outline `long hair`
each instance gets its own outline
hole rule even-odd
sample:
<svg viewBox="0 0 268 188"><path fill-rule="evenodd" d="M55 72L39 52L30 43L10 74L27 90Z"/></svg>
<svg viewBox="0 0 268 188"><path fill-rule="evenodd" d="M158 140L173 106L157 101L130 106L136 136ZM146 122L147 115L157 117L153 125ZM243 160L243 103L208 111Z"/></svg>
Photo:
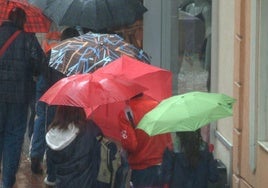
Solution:
<svg viewBox="0 0 268 188"><path fill-rule="evenodd" d="M24 29L24 25L26 22L26 15L25 11L22 8L16 7L12 9L11 9L10 13L9 11L8 19L14 23L18 28L22 30Z"/></svg>
<svg viewBox="0 0 268 188"><path fill-rule="evenodd" d="M58 106L53 120L49 127L49 129L57 127L57 128L65 130L67 129L69 124L72 123L81 131L81 130L85 125L87 121L85 112L84 112L83 108L70 106Z"/></svg>
<svg viewBox="0 0 268 188"><path fill-rule="evenodd" d="M180 144L181 149L185 154L186 158L188 161L190 165L190 167L195 168L197 165L200 159L200 147L203 141L201 136L200 129L196 130L198 131L188 132L178 132L176 133L177 135L180 139Z"/></svg>

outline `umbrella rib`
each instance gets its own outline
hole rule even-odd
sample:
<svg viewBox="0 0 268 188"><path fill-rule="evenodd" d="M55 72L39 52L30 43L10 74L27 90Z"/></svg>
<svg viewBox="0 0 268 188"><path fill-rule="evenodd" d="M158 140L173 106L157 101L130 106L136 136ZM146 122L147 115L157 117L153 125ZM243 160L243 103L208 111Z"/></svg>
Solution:
<svg viewBox="0 0 268 188"><path fill-rule="evenodd" d="M78 49L73 53L69 59L67 64L65 65L67 65L64 70L64 72L67 72L67 70L70 64L72 59L74 56L80 49L88 44L88 42L85 42L82 46L82 47Z"/></svg>

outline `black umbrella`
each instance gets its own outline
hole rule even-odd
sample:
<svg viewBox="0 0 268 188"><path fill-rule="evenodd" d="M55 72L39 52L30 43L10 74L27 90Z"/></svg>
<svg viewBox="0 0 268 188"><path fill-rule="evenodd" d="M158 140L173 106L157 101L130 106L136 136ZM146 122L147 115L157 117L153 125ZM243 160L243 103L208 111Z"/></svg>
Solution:
<svg viewBox="0 0 268 188"><path fill-rule="evenodd" d="M147 10L143 5L140 0L63 0L31 0L33 4L42 5L43 12L56 23L59 25L70 26L79 26L91 29L91 30L98 31L106 29L124 26L133 24L136 20L140 19ZM44 2L39 4L39 1L46 1L46 5L44 8Z"/></svg>
<svg viewBox="0 0 268 188"><path fill-rule="evenodd" d="M46 8L47 2L46 0L28 0L29 3L41 9L42 10L44 10L45 6Z"/></svg>

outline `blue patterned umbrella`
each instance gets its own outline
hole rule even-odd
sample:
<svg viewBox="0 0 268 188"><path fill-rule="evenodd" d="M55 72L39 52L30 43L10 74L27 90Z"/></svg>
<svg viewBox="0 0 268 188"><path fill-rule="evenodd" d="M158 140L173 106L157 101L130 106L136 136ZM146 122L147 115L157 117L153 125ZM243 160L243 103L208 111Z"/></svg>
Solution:
<svg viewBox="0 0 268 188"><path fill-rule="evenodd" d="M80 36L72 38L62 41L56 46L52 48L50 57L49 66L68 76L78 73L85 73L92 72L101 67L117 59L122 55L127 55L137 59L146 63L150 62L149 56L141 49L136 48L134 45L128 43L122 38L116 34L100 34L90 32Z"/></svg>

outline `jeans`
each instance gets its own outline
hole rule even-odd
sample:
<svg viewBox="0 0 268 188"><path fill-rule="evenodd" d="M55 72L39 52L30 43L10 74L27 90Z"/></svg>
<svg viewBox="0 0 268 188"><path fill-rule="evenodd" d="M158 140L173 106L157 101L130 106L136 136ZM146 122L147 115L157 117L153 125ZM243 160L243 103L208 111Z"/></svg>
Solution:
<svg viewBox="0 0 268 188"><path fill-rule="evenodd" d="M43 94L44 94L48 87L47 83L44 77L42 75L38 77L38 79L36 87L36 118L34 124L34 128L31 141L30 153L30 157L40 159L40 161L42 161L46 150L47 145L46 144L45 137L48 125L52 122L55 112L55 107L48 107L46 103L39 101L39 100ZM48 159L47 158L47 172L50 179L54 179L55 175L54 170L55 172L53 165L52 166Z"/></svg>
<svg viewBox="0 0 268 188"><path fill-rule="evenodd" d="M34 127L31 141L30 152L30 157L33 158L38 158L41 162L43 159L46 148L46 144L45 139L46 129L47 125L51 122L51 119L53 115L50 115L50 111L49 111L47 106L44 102L38 101L40 98L45 92L48 86L46 81L44 77L41 75L40 77L39 75L36 85L36 107L35 112L36 110L36 115L34 123Z"/></svg>
<svg viewBox="0 0 268 188"><path fill-rule="evenodd" d="M54 115L54 108L52 107L48 107L44 102L38 101L37 100L36 107L36 118L34 124L34 128L31 141L30 156L32 158L37 158L41 160L42 160L46 149L46 145L45 136L47 127L51 122Z"/></svg>
<svg viewBox="0 0 268 188"><path fill-rule="evenodd" d="M1 102L0 105L0 155L2 155L2 164L3 168L2 171L2 175L3 187L11 187L15 184L16 178L16 174L18 170L23 143L24 139L24 135L26 131L27 119L28 108L28 104L24 103L9 103Z"/></svg>

